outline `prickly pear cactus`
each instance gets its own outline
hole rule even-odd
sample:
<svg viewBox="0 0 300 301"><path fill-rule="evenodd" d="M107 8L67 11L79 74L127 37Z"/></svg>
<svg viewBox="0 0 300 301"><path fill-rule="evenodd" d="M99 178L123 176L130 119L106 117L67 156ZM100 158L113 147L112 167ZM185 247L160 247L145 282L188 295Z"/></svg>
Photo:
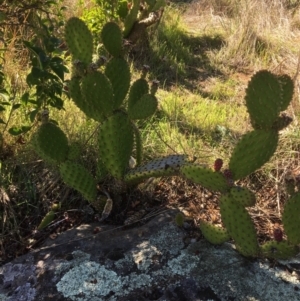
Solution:
<svg viewBox="0 0 300 301"><path fill-rule="evenodd" d="M275 151L277 147L278 141L278 132L273 130L255 130L248 133L243 136L236 146L231 156L229 164L229 168L233 175L233 179L237 180L247 176L252 173L259 168L264 164L271 158Z"/></svg>
<svg viewBox="0 0 300 301"><path fill-rule="evenodd" d="M230 194L234 200L241 204L241 205L245 207L254 206L256 201L255 194L246 188L235 186L230 189Z"/></svg>
<svg viewBox="0 0 300 301"><path fill-rule="evenodd" d="M99 154L102 161L110 174L118 179L123 179L133 148L134 139L132 125L126 114L122 112L118 112L111 116L104 122L100 128L98 137L99 143Z"/></svg>
<svg viewBox="0 0 300 301"><path fill-rule="evenodd" d="M225 228L222 228L205 221L201 221L200 224L200 229L203 235L210 243L215 244L221 244L229 240L230 240L230 236Z"/></svg>
<svg viewBox="0 0 300 301"><path fill-rule="evenodd" d="M269 241L260 246L260 248L262 256L269 258L280 259L284 260L294 256L300 251L298 246L294 245L287 241L279 241L281 242L273 241Z"/></svg>
<svg viewBox="0 0 300 301"><path fill-rule="evenodd" d="M234 240L237 248L242 255L256 257L259 253L259 246L257 240L256 230L249 214L246 210L243 205L234 200L230 194L226 194L221 197L220 202L220 209L222 220L229 234Z"/></svg>
<svg viewBox="0 0 300 301"><path fill-rule="evenodd" d="M97 193L96 187L96 183L94 179L90 173L82 166L78 164L73 163L69 161L67 161L60 165L60 173L63 180L66 184L80 192L84 197L87 200L91 202L95 201Z"/></svg>
<svg viewBox="0 0 300 301"><path fill-rule="evenodd" d="M90 63L92 59L93 49L93 40L92 35L90 31L84 22L78 18L74 17L68 20L65 27L65 39L68 46L72 55L74 60L78 60L86 64Z"/></svg>
<svg viewBox="0 0 300 301"><path fill-rule="evenodd" d="M55 124L50 122L46 122L41 125L38 130L33 137L33 144L37 153L44 159L50 163L56 162L56 164L60 163L66 160L69 151L68 140L66 136L62 130Z"/></svg>
<svg viewBox="0 0 300 301"><path fill-rule="evenodd" d="M295 245L300 244L300 233L299 229L300 221L300 193L296 193L286 202L282 216L282 220L284 227L285 232L287 236L289 242Z"/></svg>
<svg viewBox="0 0 300 301"><path fill-rule="evenodd" d="M102 41L106 49L112 56L117 57L121 56L122 54L122 34L121 30L117 24L113 22L109 22L104 25L104 26L101 32L101 35Z"/></svg>
<svg viewBox="0 0 300 301"><path fill-rule="evenodd" d="M187 156L183 155L171 155L166 157L155 159L151 161L132 169L126 173L124 178L125 182L129 184L133 184L138 183L148 178L153 177L158 177L178 175L180 170L180 167L184 165L188 162Z"/></svg>
<svg viewBox="0 0 300 301"><path fill-rule="evenodd" d="M214 191L227 192L230 188L226 179L223 174L222 174L218 172L214 172L213 170L206 167L194 164L186 164L182 166L180 170L183 175L188 179L196 183L200 184L204 187L206 188Z"/></svg>

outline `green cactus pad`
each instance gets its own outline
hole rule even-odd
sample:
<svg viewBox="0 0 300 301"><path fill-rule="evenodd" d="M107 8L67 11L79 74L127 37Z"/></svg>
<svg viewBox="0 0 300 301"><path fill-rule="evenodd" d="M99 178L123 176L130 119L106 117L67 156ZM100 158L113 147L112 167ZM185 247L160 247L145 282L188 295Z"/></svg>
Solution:
<svg viewBox="0 0 300 301"><path fill-rule="evenodd" d="M298 254L300 249L296 246L291 244L287 241L283 241L279 242L275 241L269 241L260 246L261 253L263 257L278 259L279 259L283 260L288 259Z"/></svg>
<svg viewBox="0 0 300 301"><path fill-rule="evenodd" d="M212 244L221 244L231 239L226 229L217 226L205 221L201 221L200 224L200 229L204 237Z"/></svg>
<svg viewBox="0 0 300 301"><path fill-rule="evenodd" d="M124 38L128 38L128 36L130 33L134 24L137 20L138 15L140 7L140 0L134 0L130 2L132 3L132 5L130 10L125 19L124 23L124 27L123 34Z"/></svg>
<svg viewBox="0 0 300 301"><path fill-rule="evenodd" d="M86 200L92 202L96 199L97 191L96 187L96 183L89 171L82 166L78 164L73 163L69 161L67 161L60 165L60 173L62 178L65 183L76 190L81 193Z"/></svg>
<svg viewBox="0 0 300 301"><path fill-rule="evenodd" d="M128 113L130 118L134 120L137 119L145 119L153 115L155 112L157 108L158 102L155 96L150 94L145 94L134 104L136 105L130 106L128 108Z"/></svg>
<svg viewBox="0 0 300 301"><path fill-rule="evenodd" d="M284 210L282 216L282 221L284 226L284 230L287 236L289 242L293 244L300 244L300 233L299 229L300 221L300 193L296 193L286 202L284 206Z"/></svg>
<svg viewBox="0 0 300 301"><path fill-rule="evenodd" d="M118 112L111 116L104 122L100 128L99 133L99 155L105 166L111 175L119 179L122 179L129 162L130 157L132 152L134 140L132 127L130 121L125 113L121 112Z"/></svg>
<svg viewBox="0 0 300 301"><path fill-rule="evenodd" d="M106 76L97 70L96 72L90 73L83 78L82 83L81 90L86 102L93 110L95 115L99 115L99 119L102 119L103 114L107 115L111 114L114 108L113 101L113 90L110 82Z"/></svg>
<svg viewBox="0 0 300 301"><path fill-rule="evenodd" d="M132 127L134 132L135 143L136 157L136 162L138 166L141 165L143 156L143 148L142 141L139 129L138 128L135 124L136 123L132 123Z"/></svg>
<svg viewBox="0 0 300 301"><path fill-rule="evenodd" d="M122 1L118 1L117 14L120 18L121 19L125 19L125 18L127 15L129 11L128 4L128 2L124 0Z"/></svg>
<svg viewBox="0 0 300 301"><path fill-rule="evenodd" d="M182 174L188 179L196 183L201 185L206 188L210 190L224 192L228 191L230 187L229 186L226 179L223 175L223 174L215 172L212 170L206 167L194 164L185 164L180 169Z"/></svg>
<svg viewBox="0 0 300 301"><path fill-rule="evenodd" d="M131 77L130 70L128 63L122 58L112 58L108 63L105 70L105 74L110 81L113 89L113 108L115 109L119 108L122 104L126 96L130 86L130 81Z"/></svg>
<svg viewBox="0 0 300 301"><path fill-rule="evenodd" d="M117 57L121 55L122 53L122 34L121 30L117 24L113 22L107 22L103 27L101 33L101 38L104 45L106 49L112 56Z"/></svg>
<svg viewBox="0 0 300 301"><path fill-rule="evenodd" d="M81 151L81 147L79 143L77 142L73 142L69 145L69 149L67 159L70 160L77 160L80 156Z"/></svg>
<svg viewBox="0 0 300 301"><path fill-rule="evenodd" d="M70 80L69 85L69 89L70 95L72 99L78 108L86 114L86 116L100 122L102 122L104 118L104 114L100 107L98 105L94 110L94 106L88 104L82 94L81 95L80 79L74 77Z"/></svg>
<svg viewBox="0 0 300 301"><path fill-rule="evenodd" d="M234 186L236 187L232 187L230 191L230 194L234 200L241 204L241 205L245 207L254 206L255 204L256 199L255 198L255 194L246 188L242 187L240 187Z"/></svg>
<svg viewBox="0 0 300 301"><path fill-rule="evenodd" d="M179 172L179 168L187 162L187 155L171 155L166 157L156 159L139 166L131 170L125 175L124 179L127 184L133 184L142 182L142 181L151 177L157 177L177 175Z"/></svg>
<svg viewBox="0 0 300 301"><path fill-rule="evenodd" d="M278 75L278 80L281 86L282 93L281 94L281 100L282 98L280 110L283 111L287 109L293 98L294 88L294 84L292 79L287 75L280 75L279 77Z"/></svg>
<svg viewBox="0 0 300 301"><path fill-rule="evenodd" d="M56 211L52 210L48 212L42 220L38 227L36 228L39 230L41 230L48 226L55 218L55 212Z"/></svg>
<svg viewBox="0 0 300 301"><path fill-rule="evenodd" d="M92 61L93 47L93 40L92 35L90 31L84 22L78 18L72 16L67 22L65 26L65 40L69 48L74 60L78 60L87 64Z"/></svg>
<svg viewBox="0 0 300 301"><path fill-rule="evenodd" d="M281 109L282 104L281 93L281 87L277 77L270 72L265 70L263 70L256 73L251 79L246 90L246 94L245 98L248 111L251 119L251 123L254 129L270 129L275 121Z"/></svg>
<svg viewBox="0 0 300 301"><path fill-rule="evenodd" d="M220 211L222 220L229 234L234 240L238 250L242 255L247 256L257 256L259 252L259 248L257 240L256 230L249 214L244 207L244 206L235 201L232 196L228 195L223 195L220 199Z"/></svg>
<svg viewBox="0 0 300 301"><path fill-rule="evenodd" d="M98 182L103 181L108 174L108 171L103 162L100 157L99 159L98 157L97 164L96 177Z"/></svg>
<svg viewBox="0 0 300 301"><path fill-rule="evenodd" d="M59 163L65 161L67 157L69 147L68 144L68 140L64 132L56 125L50 122L42 124L39 128L36 134L35 140L35 144L38 149L38 153L42 153L44 154L43 158L49 158Z"/></svg>
<svg viewBox="0 0 300 301"><path fill-rule="evenodd" d="M132 85L129 92L128 101L128 111L131 111L132 109L136 104L142 96L149 93L149 86L146 80L141 78L141 79L136 80Z"/></svg>
<svg viewBox="0 0 300 301"><path fill-rule="evenodd" d="M257 169L263 166L272 156L276 150L278 142L278 132L274 130L255 130L245 134L236 146L232 154L229 164L229 168L233 175L234 180L240 179L247 176L252 173Z"/></svg>

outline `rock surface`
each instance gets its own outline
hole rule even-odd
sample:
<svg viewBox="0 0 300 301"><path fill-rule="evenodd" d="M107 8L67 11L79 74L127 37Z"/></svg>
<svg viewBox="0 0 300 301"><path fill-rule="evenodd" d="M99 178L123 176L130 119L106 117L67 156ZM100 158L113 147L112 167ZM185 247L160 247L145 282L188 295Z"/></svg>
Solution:
<svg viewBox="0 0 300 301"><path fill-rule="evenodd" d="M52 300L87 301L144 301L148 300L185 301L219 300L252 301L280 301L284 300L295 301L300 300L300 258L274 264L262 259L252 260L240 256L231 245L213 246L203 240L196 242L185 244L186 231L176 226L174 222L175 211L171 211L157 216L145 224L129 229L114 229L109 226L83 225L62 234L55 240L48 240L40 249L16 259L0 268L0 301L48 301ZM100 233L92 235L95 226L100 226Z"/></svg>

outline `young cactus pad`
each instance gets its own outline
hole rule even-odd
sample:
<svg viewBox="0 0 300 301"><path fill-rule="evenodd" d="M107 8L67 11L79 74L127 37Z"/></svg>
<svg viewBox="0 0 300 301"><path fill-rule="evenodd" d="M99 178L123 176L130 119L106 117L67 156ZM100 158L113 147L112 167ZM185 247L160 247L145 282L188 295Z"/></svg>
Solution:
<svg viewBox="0 0 300 301"><path fill-rule="evenodd" d="M299 252L299 248L296 246L291 244L287 241L279 241L281 242L274 241L270 241L265 243L260 247L261 252L264 257L278 259L285 260L283 259L288 259L294 256Z"/></svg>
<svg viewBox="0 0 300 301"><path fill-rule="evenodd" d="M97 191L96 188L96 183L94 179L88 170L87 170L82 166L78 164L73 163L69 161L67 161L60 165L60 173L62 178L65 183L79 192L83 195L86 200L93 202L96 198Z"/></svg>
<svg viewBox="0 0 300 301"><path fill-rule="evenodd" d="M64 132L56 125L50 122L46 122L41 125L36 133L35 138L34 144L37 148L37 152L41 155L42 158L46 159L53 160L58 163L65 161L67 157L69 147L68 144L68 140Z"/></svg>
<svg viewBox="0 0 300 301"><path fill-rule="evenodd" d="M129 117L134 120L135 119L145 119L149 117L154 114L157 108L158 102L155 96L150 94L144 94L135 104L135 105L129 107L128 110Z"/></svg>
<svg viewBox="0 0 300 301"><path fill-rule="evenodd" d="M278 75L278 80L281 86L282 91L281 98L282 99L280 109L282 111L286 110L290 103L293 97L294 89L294 84L292 79L287 75L280 75L279 77Z"/></svg>
<svg viewBox="0 0 300 301"><path fill-rule="evenodd" d="M166 157L153 160L130 170L125 176L124 179L128 184L133 184L141 182L146 179L153 177L157 177L177 175L179 172L179 168L187 162L187 155L171 155Z"/></svg>
<svg viewBox="0 0 300 301"><path fill-rule="evenodd" d="M240 179L249 175L262 166L271 158L275 151L277 147L278 141L278 132L274 130L254 130L254 131L246 133L238 143L235 148L232 154L229 164L229 168L233 175L234 180Z"/></svg>
<svg viewBox="0 0 300 301"><path fill-rule="evenodd" d="M114 109L118 109L122 104L126 96L130 86L130 81L131 77L130 70L128 63L122 58L112 58L107 64L105 69L105 73L106 77L110 80L112 86L113 92L113 107Z"/></svg>
<svg viewBox="0 0 300 301"><path fill-rule="evenodd" d="M137 20L138 15L140 7L140 0L133 0L131 8L128 14L125 19L124 26L123 36L126 38L127 38L131 31L134 24Z"/></svg>
<svg viewBox="0 0 300 301"><path fill-rule="evenodd" d="M270 129L280 112L282 104L282 99L281 97L282 93L281 86L276 76L270 72L265 70L263 70L256 73L251 79L248 85L245 98L246 102L247 109L251 119L252 126L256 129Z"/></svg>
<svg viewBox="0 0 300 301"><path fill-rule="evenodd" d="M68 46L73 57L73 60L78 60L87 64L92 61L93 47L93 40L92 35L90 31L84 22L78 18L72 16L67 22L65 26L65 39Z"/></svg>
<svg viewBox="0 0 300 301"><path fill-rule="evenodd" d="M117 57L121 55L122 51L122 34L121 30L117 24L113 22L107 22L103 27L101 32L101 36L103 44L106 49L112 56Z"/></svg>
<svg viewBox="0 0 300 301"><path fill-rule="evenodd" d="M245 207L254 206L255 204L255 194L246 188L245 187L241 187L235 186L236 187L232 187L230 191L230 195L232 196L232 199L236 201Z"/></svg>
<svg viewBox="0 0 300 301"><path fill-rule="evenodd" d="M183 175L188 179L194 182L195 183L197 183L210 190L224 192L228 191L230 187L228 184L226 179L223 174L214 171L206 167L194 164L186 164L182 166L180 170Z"/></svg>
<svg viewBox="0 0 300 301"><path fill-rule="evenodd" d="M98 71L90 73L85 76L82 81L81 88L82 94L85 98L86 102L93 110L99 114L98 118L101 118L102 114L109 115L112 113L114 107L113 104L113 91L112 86L110 82L106 76L102 73Z"/></svg>
<svg viewBox="0 0 300 301"><path fill-rule="evenodd" d="M300 233L299 229L300 223L300 193L296 193L286 202L282 216L282 221L284 226L284 230L287 236L289 242L296 245L296 244L300 244Z"/></svg>
<svg viewBox="0 0 300 301"><path fill-rule="evenodd" d="M145 79L141 78L140 78L133 83L130 89L128 99L128 111L130 112L132 109L140 99L142 96L149 93L149 87L148 83Z"/></svg>
<svg viewBox="0 0 300 301"><path fill-rule="evenodd" d="M231 239L226 229L214 225L210 223L205 221L201 221L200 224L200 229L203 235L210 243L215 244L221 244Z"/></svg>
<svg viewBox="0 0 300 301"><path fill-rule="evenodd" d="M248 213L244 207L233 199L229 194L222 196L220 200L220 207L221 217L224 224L230 236L233 238L240 253L245 256L257 256L259 252L259 247L258 245L256 231L253 223Z"/></svg>
<svg viewBox="0 0 300 301"><path fill-rule="evenodd" d="M100 122L102 122L104 118L104 114L100 106L95 106L88 104L86 100L83 96L81 92L81 88L80 84L81 82L79 78L75 77L74 77L70 80L69 85L69 89L70 95L72 99L78 108L86 114L86 116Z"/></svg>
<svg viewBox="0 0 300 301"><path fill-rule="evenodd" d="M133 131L131 123L126 114L120 111L120 112L115 113L111 116L105 121L104 121L99 130L99 134L98 138L99 142L99 153L100 157L106 168L112 176L118 179L122 179L126 169L132 152L134 139Z"/></svg>

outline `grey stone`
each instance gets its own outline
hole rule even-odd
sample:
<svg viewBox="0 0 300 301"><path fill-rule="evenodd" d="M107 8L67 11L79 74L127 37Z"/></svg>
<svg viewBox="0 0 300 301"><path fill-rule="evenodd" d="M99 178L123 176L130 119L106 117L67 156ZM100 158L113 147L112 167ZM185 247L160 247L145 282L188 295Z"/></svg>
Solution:
<svg viewBox="0 0 300 301"><path fill-rule="evenodd" d="M267 260L244 258L236 252L230 243L215 247L204 240L197 241L185 246L186 231L176 226L174 219L177 212L171 209L169 212L156 216L146 224L127 229L98 224L84 225L61 234L56 240L47 240L40 249L18 258L0 267L0 301L48 301L52 300L79 301L146 301L150 300L169 301L209 301L229 300L244 301L280 301L284 300L295 301L300 300L300 289L299 277L300 257L285 261L281 261L274 265ZM100 227L100 233L92 235L95 226Z"/></svg>

